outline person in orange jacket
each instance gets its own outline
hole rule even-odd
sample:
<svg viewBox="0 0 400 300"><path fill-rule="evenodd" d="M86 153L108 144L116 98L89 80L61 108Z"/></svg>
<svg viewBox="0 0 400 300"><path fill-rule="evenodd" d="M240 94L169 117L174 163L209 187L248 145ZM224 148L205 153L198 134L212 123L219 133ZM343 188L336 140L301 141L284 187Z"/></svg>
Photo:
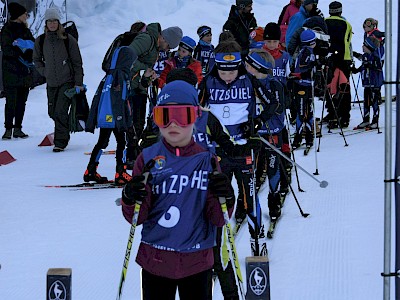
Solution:
<svg viewBox="0 0 400 300"><path fill-rule="evenodd" d="M179 68L188 68L192 70L196 75L199 83L203 80L202 69L201 63L197 60L195 60L192 56L193 51L197 43L191 38L187 36L184 36L181 41L178 49L176 53L171 58L166 61L164 69L159 78L158 87L162 89L166 83L166 79L168 74L172 69Z"/></svg>

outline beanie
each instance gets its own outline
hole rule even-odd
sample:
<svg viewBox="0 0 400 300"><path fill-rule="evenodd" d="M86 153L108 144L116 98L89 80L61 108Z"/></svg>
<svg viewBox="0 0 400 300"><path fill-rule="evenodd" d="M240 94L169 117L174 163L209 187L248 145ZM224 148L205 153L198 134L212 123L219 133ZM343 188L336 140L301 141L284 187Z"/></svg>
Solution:
<svg viewBox="0 0 400 300"><path fill-rule="evenodd" d="M240 8L241 9L245 8L248 5L252 4L254 2L251 0L236 0L236 6Z"/></svg>
<svg viewBox="0 0 400 300"><path fill-rule="evenodd" d="M185 81L181 80L175 80L165 85L162 89L157 98L157 106L161 105L165 105L168 103L174 103L184 105L188 105L199 106L198 95L197 91L194 86Z"/></svg>
<svg viewBox="0 0 400 300"><path fill-rule="evenodd" d="M197 35L198 34L200 39L201 39L208 34L211 34L211 28L208 26L207 26L203 25L205 26L200 26L197 31Z"/></svg>
<svg viewBox="0 0 400 300"><path fill-rule="evenodd" d="M56 7L55 6L48 8L45 12L45 21L49 20L53 20L55 19L60 21L61 17L60 16L59 9Z"/></svg>
<svg viewBox="0 0 400 300"><path fill-rule="evenodd" d="M329 13L330 15L337 14L341 14L342 12L342 5L341 3L337 1L334 1L329 4Z"/></svg>
<svg viewBox="0 0 400 300"><path fill-rule="evenodd" d="M369 37L366 37L364 40L364 41L363 45L367 48L372 52L374 52L377 48L378 47L376 43L373 38Z"/></svg>
<svg viewBox="0 0 400 300"><path fill-rule="evenodd" d="M313 45L311 44L315 43L316 37L316 35L313 30L307 29L301 33L300 38L303 45Z"/></svg>
<svg viewBox="0 0 400 300"><path fill-rule="evenodd" d="M264 34L264 29L261 27L257 27L252 31L250 33L249 38L251 42L259 42L264 40L263 36Z"/></svg>
<svg viewBox="0 0 400 300"><path fill-rule="evenodd" d="M13 20L15 20L20 16L27 12L26 8L20 4L15 2L13 2L8 4L8 10L10 15L10 19Z"/></svg>
<svg viewBox="0 0 400 300"><path fill-rule="evenodd" d="M276 23L270 22L265 26L264 33L264 40L280 40L281 36L281 31L280 26Z"/></svg>
<svg viewBox="0 0 400 300"><path fill-rule="evenodd" d="M304 6L311 4L318 4L318 0L304 0L303 5Z"/></svg>
<svg viewBox="0 0 400 300"><path fill-rule="evenodd" d="M179 44L179 46L188 51L191 53L192 53L196 45L196 42L191 38L187 36L184 36Z"/></svg>
<svg viewBox="0 0 400 300"><path fill-rule="evenodd" d="M165 29L161 32L161 34L165 40L169 45L170 48L173 49L177 47L182 38L183 34L183 33L180 27L175 26L173 27L169 27Z"/></svg>

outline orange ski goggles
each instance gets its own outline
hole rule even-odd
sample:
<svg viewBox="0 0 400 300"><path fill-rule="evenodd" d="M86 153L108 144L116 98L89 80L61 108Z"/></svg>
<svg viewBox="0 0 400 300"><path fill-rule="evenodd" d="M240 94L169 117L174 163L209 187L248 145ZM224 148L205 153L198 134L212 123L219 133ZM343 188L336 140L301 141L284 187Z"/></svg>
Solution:
<svg viewBox="0 0 400 300"><path fill-rule="evenodd" d="M195 123L196 119L201 115L201 111L198 106L186 105L170 105L166 106L155 106L153 109L153 119L155 123L158 127L165 128L169 126L173 122L182 127L185 127L191 124Z"/></svg>

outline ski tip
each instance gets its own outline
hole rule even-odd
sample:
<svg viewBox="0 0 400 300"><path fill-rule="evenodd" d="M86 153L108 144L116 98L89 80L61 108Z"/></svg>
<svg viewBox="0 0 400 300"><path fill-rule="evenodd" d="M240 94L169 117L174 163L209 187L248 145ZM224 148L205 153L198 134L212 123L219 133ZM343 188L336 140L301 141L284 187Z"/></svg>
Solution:
<svg viewBox="0 0 400 300"><path fill-rule="evenodd" d="M328 186L328 182L323 180L323 181L320 182L320 187L322 188L326 188Z"/></svg>

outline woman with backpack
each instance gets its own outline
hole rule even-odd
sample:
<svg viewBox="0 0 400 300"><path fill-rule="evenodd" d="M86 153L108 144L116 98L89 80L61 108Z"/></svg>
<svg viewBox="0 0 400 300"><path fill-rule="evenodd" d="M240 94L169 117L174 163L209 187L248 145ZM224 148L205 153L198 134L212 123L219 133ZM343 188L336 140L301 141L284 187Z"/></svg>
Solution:
<svg viewBox="0 0 400 300"><path fill-rule="evenodd" d="M68 113L72 101L63 93L72 88L76 88L77 93L84 91L83 84L83 76L82 59L78 45L77 40L69 34L65 34L65 30L61 24L59 10L54 6L47 9L45 13L45 28L44 39L40 36L36 38L33 55L33 59L35 66L40 74L46 78L47 85L48 111L49 116L53 119L55 124L54 137L54 145L53 152L62 152L67 146L70 138L69 119Z"/></svg>

